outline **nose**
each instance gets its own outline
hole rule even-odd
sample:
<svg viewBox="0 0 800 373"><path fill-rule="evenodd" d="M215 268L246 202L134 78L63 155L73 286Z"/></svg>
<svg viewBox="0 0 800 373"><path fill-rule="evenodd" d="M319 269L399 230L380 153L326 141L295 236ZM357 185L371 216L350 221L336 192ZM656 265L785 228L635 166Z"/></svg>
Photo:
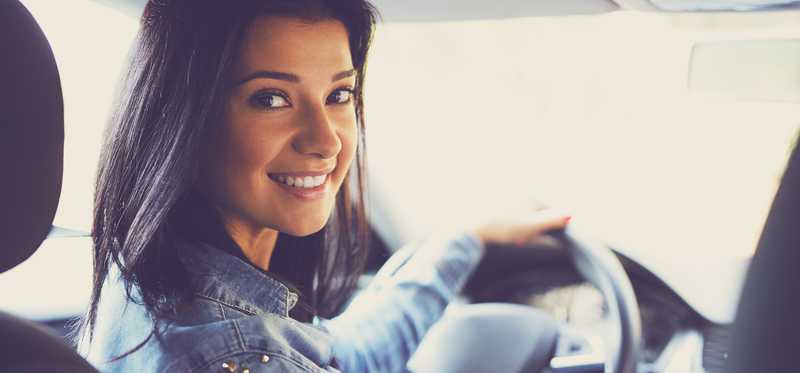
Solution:
<svg viewBox="0 0 800 373"><path fill-rule="evenodd" d="M327 159L336 157L342 148L342 143L336 131L335 123L332 122L327 114L324 105L321 107L311 107L306 110L300 118L300 125L301 129L293 142L293 146L297 152L306 155L311 155L320 158Z"/></svg>

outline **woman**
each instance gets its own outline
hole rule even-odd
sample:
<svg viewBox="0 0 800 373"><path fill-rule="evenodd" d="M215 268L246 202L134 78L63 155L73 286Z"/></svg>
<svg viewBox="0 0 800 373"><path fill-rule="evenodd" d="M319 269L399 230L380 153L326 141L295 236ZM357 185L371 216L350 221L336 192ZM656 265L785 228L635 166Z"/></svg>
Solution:
<svg viewBox="0 0 800 373"><path fill-rule="evenodd" d="M363 0L238 0L234 2L186 0L151 0L146 8L132 56L130 69L106 137L97 183L93 233L95 250L94 285L89 311L81 322L80 347L93 363L105 371L251 371L400 371L426 330L434 323L480 259L484 244L524 243L544 230L563 227L568 217L536 215L533 221L487 226L404 249L389 260L369 288L341 313L342 304L351 293L365 261L363 186L364 133L363 94L366 60L375 20L375 10Z"/></svg>

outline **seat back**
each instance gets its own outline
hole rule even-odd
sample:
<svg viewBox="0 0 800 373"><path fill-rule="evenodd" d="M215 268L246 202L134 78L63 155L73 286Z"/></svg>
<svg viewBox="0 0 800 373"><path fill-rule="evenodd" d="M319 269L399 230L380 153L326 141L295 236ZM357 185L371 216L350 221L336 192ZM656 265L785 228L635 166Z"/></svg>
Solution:
<svg viewBox="0 0 800 373"><path fill-rule="evenodd" d="M772 372L800 372L800 359L797 352L800 347L800 146L795 146L772 206L745 281L732 336L728 364L724 371L732 373Z"/></svg>
<svg viewBox="0 0 800 373"><path fill-rule="evenodd" d="M53 54L43 33L29 12L16 0L1 0L0 5L0 90L0 176L0 255L0 273L12 268L32 255L49 232L58 204L62 181L64 132L63 125L63 103L59 76Z"/></svg>
<svg viewBox="0 0 800 373"><path fill-rule="evenodd" d="M45 36L30 13L16 0L0 0L0 273L7 271L32 255L50 231L58 203L62 183L64 126L62 93L55 59ZM14 372L92 372L96 371L59 337L37 324L0 311L0 370ZM44 272L41 281L53 281ZM42 301L47 302L47 294L42 294Z"/></svg>

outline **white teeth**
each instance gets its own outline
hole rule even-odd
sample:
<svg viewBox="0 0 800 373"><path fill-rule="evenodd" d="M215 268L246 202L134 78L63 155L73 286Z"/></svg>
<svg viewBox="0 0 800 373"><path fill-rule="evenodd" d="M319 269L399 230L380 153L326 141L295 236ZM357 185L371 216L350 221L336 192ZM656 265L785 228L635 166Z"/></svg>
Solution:
<svg viewBox="0 0 800 373"><path fill-rule="evenodd" d="M300 188L312 188L317 187L321 185L326 181L327 175L309 176L302 177L298 177L284 176L282 175L273 177L272 176L273 180L283 183L289 186L292 186Z"/></svg>

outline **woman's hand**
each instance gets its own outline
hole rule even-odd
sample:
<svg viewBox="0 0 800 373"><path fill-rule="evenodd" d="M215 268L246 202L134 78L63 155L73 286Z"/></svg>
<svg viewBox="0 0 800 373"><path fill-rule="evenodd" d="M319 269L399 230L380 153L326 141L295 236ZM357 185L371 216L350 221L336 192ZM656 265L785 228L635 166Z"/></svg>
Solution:
<svg viewBox="0 0 800 373"><path fill-rule="evenodd" d="M514 218L489 224L473 229L473 234L485 245L513 245L522 246L533 242L547 231L565 228L571 219L570 215L563 212L551 209L537 209L537 210L524 214Z"/></svg>

